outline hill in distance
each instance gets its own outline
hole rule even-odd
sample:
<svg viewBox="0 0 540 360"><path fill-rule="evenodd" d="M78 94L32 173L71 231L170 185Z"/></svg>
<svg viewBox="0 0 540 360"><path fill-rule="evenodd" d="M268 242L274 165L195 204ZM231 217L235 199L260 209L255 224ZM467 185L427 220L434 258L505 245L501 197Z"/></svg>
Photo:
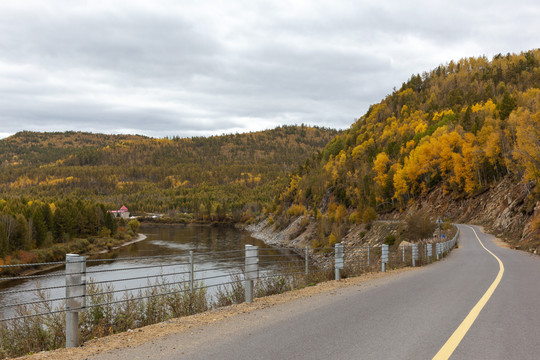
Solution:
<svg viewBox="0 0 540 360"><path fill-rule="evenodd" d="M41 132L21 131L10 137L0 140L0 163L2 167L13 165L29 165L38 166L55 162L77 153L82 149L97 149L112 145L121 141L131 141L147 139L146 137L135 135L110 135L71 131L65 132Z"/></svg>
<svg viewBox="0 0 540 360"><path fill-rule="evenodd" d="M291 176L287 187L271 209L274 217L281 217L281 228L299 214L309 215L318 222L317 246L331 245L344 237L350 227L373 217L374 213L397 213L421 207L424 200L429 198L432 203L426 207L432 216L449 217L448 204L473 199L497 187L504 180L507 198L497 197L503 203L489 207L500 208L492 216L510 216L503 231L508 231L519 238L526 238L531 249L540 246L540 192L537 182L540 178L540 49L516 54L498 55L489 60L485 57L469 58L453 61L428 72L413 76L397 90L373 106L348 129L331 140L316 159L307 162L303 168ZM509 187L519 186L522 190L513 199ZM447 206L438 206L432 202L446 202ZM436 191L439 197L429 196Z"/></svg>
<svg viewBox="0 0 540 360"><path fill-rule="evenodd" d="M51 133L21 132L0 141L0 192L7 198L39 199L53 201L68 198L84 198L116 207L126 204L132 212L151 212L188 213L200 220L220 220L243 217L247 209L248 215L260 211L265 204L271 202L278 188L282 187L289 173L295 170L340 132L336 130L303 126L283 126L271 130L249 133L207 137L160 139L130 135L108 135L77 132Z"/></svg>

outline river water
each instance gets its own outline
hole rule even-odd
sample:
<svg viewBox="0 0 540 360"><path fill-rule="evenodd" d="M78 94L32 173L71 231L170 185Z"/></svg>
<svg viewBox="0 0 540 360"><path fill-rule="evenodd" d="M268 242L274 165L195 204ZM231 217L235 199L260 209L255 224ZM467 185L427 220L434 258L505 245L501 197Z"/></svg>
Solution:
<svg viewBox="0 0 540 360"><path fill-rule="evenodd" d="M244 262L244 249L246 244L259 246L260 253L268 257L261 259L260 272L265 273L277 268L279 263L299 260L298 256L289 250L271 248L253 237L247 232L230 227L190 226L156 226L144 226L139 232L147 235L147 239L120 248L99 258L108 258L103 261L88 260L87 265L87 282L93 281L104 286L113 286L115 291L115 299L121 298L127 290L135 294L139 290L128 290L147 286L155 281L157 277L170 283L180 283L188 278L189 264L189 252L193 250L196 286L207 286L209 294L214 294L217 289L214 285L230 281L231 273L241 273ZM38 288L46 289L48 299L62 299L65 295L65 269L60 269L48 273L46 277L12 282L0 290L0 319L16 316L14 304L26 303L37 299L35 291L26 291ZM53 301L53 306L59 306L60 301ZM125 282L126 277L132 279Z"/></svg>

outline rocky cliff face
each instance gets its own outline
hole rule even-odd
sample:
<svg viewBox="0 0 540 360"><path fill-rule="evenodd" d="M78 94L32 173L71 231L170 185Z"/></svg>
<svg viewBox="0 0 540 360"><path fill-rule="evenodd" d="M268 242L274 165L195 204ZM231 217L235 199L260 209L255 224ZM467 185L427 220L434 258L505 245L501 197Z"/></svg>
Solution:
<svg viewBox="0 0 540 360"><path fill-rule="evenodd" d="M313 239L316 237L317 225L314 218L306 215L298 217L294 220L283 230L277 230L265 220L254 225L247 226L246 230L251 232L252 236L272 246L283 247L303 248L306 246L310 247ZM397 236L399 222L395 221L375 221L370 227L364 224L352 225L346 235L343 237L342 242L345 246L353 248L367 244L374 246L380 246L384 241L387 235L393 234Z"/></svg>
<svg viewBox="0 0 540 360"><path fill-rule="evenodd" d="M422 209L436 216L440 216L459 223L472 223L484 226L486 230L500 237L514 247L540 254L540 230L534 223L540 219L540 202L535 194L536 189L532 183L517 182L508 177L479 194L469 198L456 200L449 194L445 194L441 188L436 189L418 200L406 210L405 214L395 213L385 216L394 219L401 218L408 213Z"/></svg>
<svg viewBox="0 0 540 360"><path fill-rule="evenodd" d="M411 213L421 210L426 211L435 218L439 216L457 223L470 223L484 226L486 230L503 239L513 247L540 254L540 202L535 194L536 189L532 183L516 183L515 179L508 177L488 189L472 197L463 199L454 199L451 194L445 194L442 188L435 189L409 206L405 212L394 212L381 216L382 222L375 222L373 226L368 229L365 225L353 225L342 241L345 245L354 247L368 243L374 245L382 243L388 234L397 234L397 221L401 220ZM247 230L252 232L253 236L275 246L303 248L310 245L312 240L316 237L317 226L315 220L308 216L301 216L292 221L285 229L277 230L265 220L255 225L248 226Z"/></svg>

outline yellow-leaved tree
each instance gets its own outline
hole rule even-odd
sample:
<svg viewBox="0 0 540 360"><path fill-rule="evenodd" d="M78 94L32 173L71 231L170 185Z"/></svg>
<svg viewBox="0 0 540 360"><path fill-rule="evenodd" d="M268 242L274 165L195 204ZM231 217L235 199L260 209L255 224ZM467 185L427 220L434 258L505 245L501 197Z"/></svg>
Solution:
<svg viewBox="0 0 540 360"><path fill-rule="evenodd" d="M515 127L516 137L516 142L513 153L514 158L518 161L525 170L524 175L525 179L538 182L540 179L540 111L532 114L526 109L522 109L512 113L509 120L511 124Z"/></svg>

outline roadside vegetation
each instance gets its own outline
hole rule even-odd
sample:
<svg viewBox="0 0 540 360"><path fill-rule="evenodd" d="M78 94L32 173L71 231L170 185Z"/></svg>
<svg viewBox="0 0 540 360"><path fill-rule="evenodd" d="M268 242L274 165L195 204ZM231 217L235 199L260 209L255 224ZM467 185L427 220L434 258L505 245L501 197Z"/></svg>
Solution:
<svg viewBox="0 0 540 360"><path fill-rule="evenodd" d="M171 284L160 278L150 287L135 294L126 292L121 298L122 302L118 303L113 293L114 286L90 283L88 287L87 308L80 316L79 323L81 342L165 321L206 311L213 308L245 302L244 282L240 276L233 276L233 284L219 287L215 295L210 295L202 282L195 283L194 291L190 292L189 283ZM0 358L7 358L65 347L65 313L61 312L39 317L30 317L8 322L0 322ZM255 284L255 297L262 297L312 285L332 278L332 271L317 271L314 268L308 277L286 271L281 275L258 280ZM65 309L65 303L52 307L47 300L49 296L46 292L38 291L37 295L42 301L36 304L17 308L17 316L22 316Z"/></svg>

